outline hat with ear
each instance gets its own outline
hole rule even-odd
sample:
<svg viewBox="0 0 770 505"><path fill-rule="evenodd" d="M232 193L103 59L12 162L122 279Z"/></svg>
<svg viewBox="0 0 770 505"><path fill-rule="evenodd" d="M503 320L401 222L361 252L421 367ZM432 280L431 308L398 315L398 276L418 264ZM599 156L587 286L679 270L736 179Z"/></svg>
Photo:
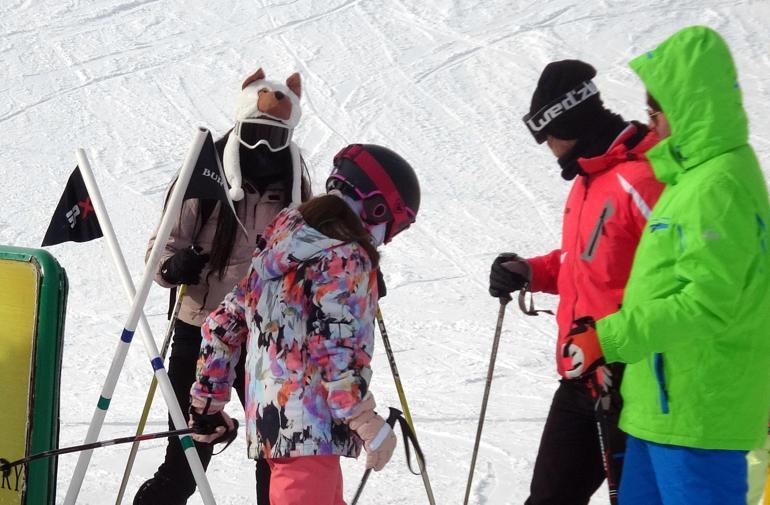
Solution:
<svg viewBox="0 0 770 505"><path fill-rule="evenodd" d="M242 85L242 89L237 99L236 108L235 128L231 131L223 153L223 168L230 188L229 192L231 200L236 201L243 199L240 148L242 144L247 148L253 149L262 144L266 145L272 152L286 148L291 150L293 176L292 202L299 204L301 199L301 166L299 150L291 139L292 134L301 116L300 98L301 94L301 79L298 73L293 74L283 83L266 80L264 72L260 67L256 72L245 79ZM277 129L285 130L281 137L286 144L278 147L271 145L271 139L266 138L258 140L255 145L249 145L240 138L240 128L243 122L255 122L266 127L265 132Z"/></svg>

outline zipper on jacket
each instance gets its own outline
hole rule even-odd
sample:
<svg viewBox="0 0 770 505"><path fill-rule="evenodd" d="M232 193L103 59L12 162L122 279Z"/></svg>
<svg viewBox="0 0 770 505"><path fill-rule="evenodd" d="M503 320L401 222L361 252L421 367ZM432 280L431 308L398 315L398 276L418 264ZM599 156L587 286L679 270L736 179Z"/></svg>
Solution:
<svg viewBox="0 0 770 505"><path fill-rule="evenodd" d="M614 213L614 208L611 200L608 199L595 225L590 237L588 246L581 257L584 260L589 262L593 260L598 243L603 231L604 224Z"/></svg>
<svg viewBox="0 0 770 505"><path fill-rule="evenodd" d="M656 378L658 383L660 403L661 403L661 410L663 414L668 414L669 412L668 394L666 389L664 367L663 353L655 353L653 357L653 365Z"/></svg>
<svg viewBox="0 0 770 505"><path fill-rule="evenodd" d="M583 192L582 199L578 213L575 229L574 246L574 250L569 252L577 251L579 247L580 231L580 225L582 218L582 214L587 196L589 185L588 176L583 176ZM570 258L572 265L572 275L571 275L573 291L575 293L575 297L573 305L571 309L572 314L571 318L573 322L577 317L575 311L577 305L579 293L575 279L574 273L576 269L577 258L575 258L576 254L572 254L572 258Z"/></svg>

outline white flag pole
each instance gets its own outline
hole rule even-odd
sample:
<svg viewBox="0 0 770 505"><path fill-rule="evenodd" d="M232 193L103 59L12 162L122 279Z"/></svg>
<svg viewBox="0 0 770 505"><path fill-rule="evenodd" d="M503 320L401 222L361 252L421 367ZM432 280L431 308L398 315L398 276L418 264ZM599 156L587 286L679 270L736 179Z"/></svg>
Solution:
<svg viewBox="0 0 770 505"><path fill-rule="evenodd" d="M99 400L86 436L85 443L90 443L97 440L129 346L139 320L164 248L179 214L186 189L208 133L207 129L199 127L167 203L166 210L162 218L151 253L146 262L146 267L124 328ZM145 347L171 416L176 429L187 429L187 421L179 406L154 340L149 332L145 332L143 324L142 333ZM205 505L215 505L214 497L191 438L189 435L179 438ZM79 457L64 500L64 505L75 505L93 451L82 451ZM95 189L96 185L88 161L79 149L78 154L80 166L93 203L97 210L95 195L88 186L89 179ZM112 242L108 236L114 236L108 217L103 224L99 215L101 225L112 251L120 251L116 241ZM130 283L130 277L126 268L126 275ZM99 194L98 201L102 204Z"/></svg>
<svg viewBox="0 0 770 505"><path fill-rule="evenodd" d="M82 148L77 148L76 155L78 165L96 214L101 229L118 272L130 304L133 303L136 291L126 263L124 255L118 242L109 216L96 181L89 161L85 152ZM151 330L143 311L140 315L139 326L142 332L154 340Z"/></svg>
<svg viewBox="0 0 770 505"><path fill-rule="evenodd" d="M123 254L115 234L111 221L87 156L83 149L79 148L76 152L77 161L101 228L108 245L130 303L133 303L136 292ZM155 342L149 325L144 313L140 312L139 324L142 334L148 337L150 341ZM190 449L184 449L190 452L192 458L200 461L197 451ZM197 481L206 479L204 471L200 475L192 474ZM130 343L121 340L119 346L129 347ZM177 403L175 395L172 400ZM156 356L152 355L151 360Z"/></svg>

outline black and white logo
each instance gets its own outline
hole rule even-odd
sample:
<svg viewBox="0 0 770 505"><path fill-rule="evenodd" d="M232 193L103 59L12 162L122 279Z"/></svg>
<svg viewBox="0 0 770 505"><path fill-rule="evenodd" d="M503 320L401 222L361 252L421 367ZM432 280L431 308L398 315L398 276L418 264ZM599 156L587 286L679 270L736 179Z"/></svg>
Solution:
<svg viewBox="0 0 770 505"><path fill-rule="evenodd" d="M545 127L558 117L593 96L599 93L598 89L592 81L585 81L575 88L569 91L543 107L534 114L528 114L523 118L530 131L538 142L542 142L545 138L543 131Z"/></svg>

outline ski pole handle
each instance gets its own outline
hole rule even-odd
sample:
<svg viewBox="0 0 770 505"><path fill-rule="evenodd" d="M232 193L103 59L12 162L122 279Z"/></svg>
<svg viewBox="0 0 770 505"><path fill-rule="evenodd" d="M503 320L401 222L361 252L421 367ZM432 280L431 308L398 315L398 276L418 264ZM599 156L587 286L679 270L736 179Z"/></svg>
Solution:
<svg viewBox="0 0 770 505"><path fill-rule="evenodd" d="M386 423L392 428L394 427L396 422L404 413L398 409L393 407L389 407L389 415L387 419L386 418Z"/></svg>

